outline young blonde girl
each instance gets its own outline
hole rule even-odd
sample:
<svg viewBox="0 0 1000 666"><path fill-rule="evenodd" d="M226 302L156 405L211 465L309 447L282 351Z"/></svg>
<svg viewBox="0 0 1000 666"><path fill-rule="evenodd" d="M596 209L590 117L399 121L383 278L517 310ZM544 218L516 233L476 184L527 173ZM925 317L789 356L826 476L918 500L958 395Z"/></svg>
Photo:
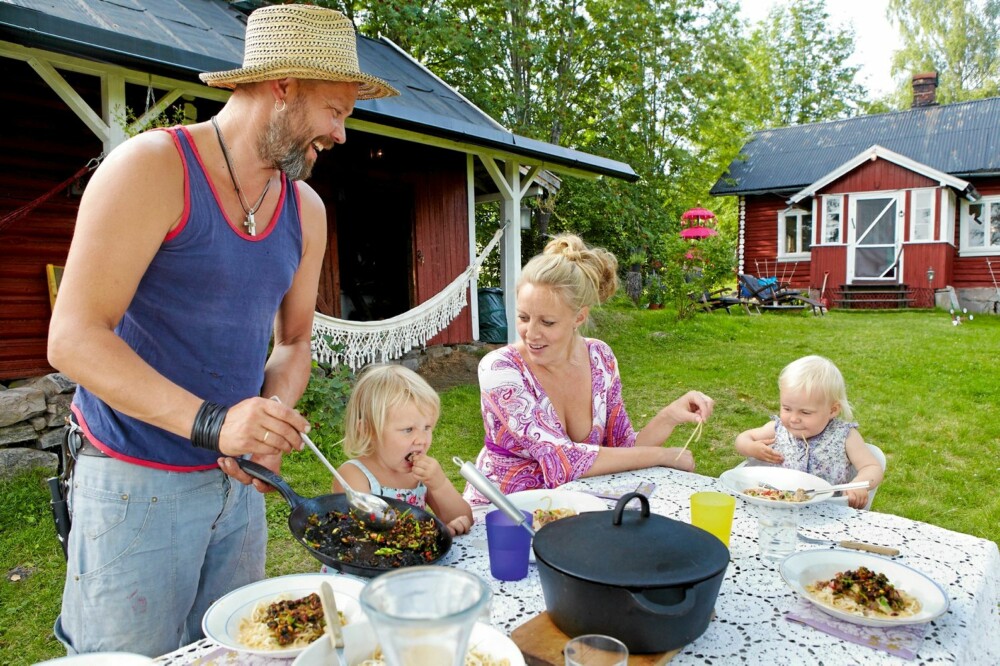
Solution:
<svg viewBox="0 0 1000 666"><path fill-rule="evenodd" d="M447 478L438 462L427 454L431 444L433 430L440 414L440 400L433 388L416 373L400 365L375 365L362 372L349 399L346 411L344 449L350 459L338 469L345 480L356 490L399 499L419 508L429 505L437 517L443 521L453 535L467 533L473 522L471 508ZM333 485L333 492L344 492L336 480Z"/></svg>
<svg viewBox="0 0 1000 666"><path fill-rule="evenodd" d="M861 508L866 506L869 492L882 481L883 473L881 466L858 432L846 394L845 382L838 368L826 358L814 355L801 358L787 365L779 375L780 414L761 427L745 431L736 437L736 451L749 458L748 465L780 466L810 473L834 484L856 481L869 481L869 489L846 490L850 507Z"/></svg>

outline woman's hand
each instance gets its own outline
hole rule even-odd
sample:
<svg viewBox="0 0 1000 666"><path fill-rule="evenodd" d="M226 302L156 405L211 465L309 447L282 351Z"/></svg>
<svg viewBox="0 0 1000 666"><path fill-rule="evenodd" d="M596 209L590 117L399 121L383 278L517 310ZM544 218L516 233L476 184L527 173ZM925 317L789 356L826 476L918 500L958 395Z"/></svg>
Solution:
<svg viewBox="0 0 1000 666"><path fill-rule="evenodd" d="M714 408L714 400L700 391L690 391L660 410L660 415L666 418L674 425L689 422L707 422Z"/></svg>
<svg viewBox="0 0 1000 666"><path fill-rule="evenodd" d="M673 468L689 472L694 471L695 463L693 453L689 450L685 450L680 447L666 448L662 449L666 456L665 460L660 466Z"/></svg>

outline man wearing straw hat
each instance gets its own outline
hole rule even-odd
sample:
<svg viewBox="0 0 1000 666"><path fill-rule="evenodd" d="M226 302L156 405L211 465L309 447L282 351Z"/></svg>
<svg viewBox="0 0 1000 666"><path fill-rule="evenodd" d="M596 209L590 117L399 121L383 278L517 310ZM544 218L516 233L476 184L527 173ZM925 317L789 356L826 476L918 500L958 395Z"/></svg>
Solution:
<svg viewBox="0 0 1000 666"><path fill-rule="evenodd" d="M311 334L319 274L326 245L326 216L322 200L301 180L308 177L319 153L345 141L345 122L357 101L398 94L390 85L359 70L353 26L340 12L304 5L279 5L258 9L248 18L243 68L200 75L207 84L234 90L219 114L208 122L142 134L116 148L94 174L84 195L50 329L49 361L78 383L69 438L75 459L70 498L72 517L62 611L54 630L69 652L125 651L157 656L201 637L201 620L209 605L227 592L263 577L266 536L263 499L233 459L244 455L278 472L283 453L301 449L300 435L309 425L293 408L309 379Z"/></svg>

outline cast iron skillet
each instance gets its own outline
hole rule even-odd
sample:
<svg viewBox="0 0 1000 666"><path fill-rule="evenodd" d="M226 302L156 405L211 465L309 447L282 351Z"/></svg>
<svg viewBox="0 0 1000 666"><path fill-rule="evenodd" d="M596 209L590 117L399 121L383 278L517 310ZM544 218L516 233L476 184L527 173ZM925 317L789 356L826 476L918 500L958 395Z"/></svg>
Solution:
<svg viewBox="0 0 1000 666"><path fill-rule="evenodd" d="M323 516L330 511L348 512L350 507L344 494L334 494L324 495L313 498L304 498L295 493L281 477L270 470L254 462L237 458L237 463L250 476L265 482L276 488L292 508L288 521L291 532L298 542L306 548L316 559L330 567L345 573L366 577L373 577L399 567L374 567L342 562L333 557L311 547L305 538L305 531L308 526L308 520L311 515ZM407 511L418 520L433 519L438 526L439 536L437 540L438 556L425 564L432 564L442 558L451 547L452 538L445 524L431 513L396 499L385 497L385 501L393 508L400 512Z"/></svg>

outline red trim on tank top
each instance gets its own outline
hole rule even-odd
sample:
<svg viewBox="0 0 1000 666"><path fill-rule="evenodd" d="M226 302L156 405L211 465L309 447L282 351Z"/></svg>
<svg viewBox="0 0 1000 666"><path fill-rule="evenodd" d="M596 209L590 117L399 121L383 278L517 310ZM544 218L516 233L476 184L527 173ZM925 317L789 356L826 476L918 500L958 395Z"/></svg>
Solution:
<svg viewBox="0 0 1000 666"><path fill-rule="evenodd" d="M222 205L217 189L206 168L205 163L189 130L185 127L179 127L180 131L184 132L193 153L198 162L216 201L219 211L231 229L240 237L251 242L258 242L268 237L276 227L278 219L282 210L286 194L286 178L283 173L279 172L279 176L281 183L281 189L277 205L265 231L255 236L251 236L242 230L242 224L234 224Z"/></svg>
<svg viewBox="0 0 1000 666"><path fill-rule="evenodd" d="M83 415L75 404L71 404L71 410L75 416L77 423L83 431L89 441L98 449L109 457L138 466L166 471L179 472L192 472L212 470L218 468L217 464L194 466L179 466L150 461L125 455L113 449L96 438L90 430Z"/></svg>
<svg viewBox="0 0 1000 666"><path fill-rule="evenodd" d="M165 128L161 131L167 131L175 145L182 163L184 190L183 198L184 204L181 216L177 226L166 235L163 242L170 241L181 233L186 226L189 219L190 211L190 182L186 157L176 131L172 131L178 128Z"/></svg>

